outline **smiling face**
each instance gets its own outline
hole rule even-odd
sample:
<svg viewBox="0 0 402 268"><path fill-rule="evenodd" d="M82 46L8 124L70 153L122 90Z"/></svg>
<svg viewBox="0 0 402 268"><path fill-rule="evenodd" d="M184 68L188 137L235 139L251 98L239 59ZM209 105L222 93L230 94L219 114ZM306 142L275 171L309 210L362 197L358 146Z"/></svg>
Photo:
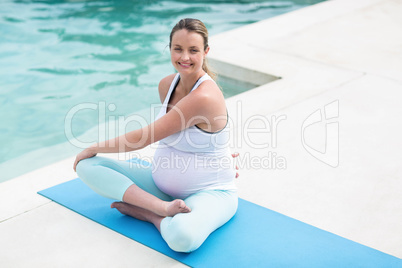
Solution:
<svg viewBox="0 0 402 268"><path fill-rule="evenodd" d="M174 67L181 75L192 74L200 74L204 72L202 68L204 59L207 54L209 50L209 46L205 51L204 48L204 42L203 37L199 34L195 32L191 32L185 29L183 29L175 32L172 37L171 48L171 61Z"/></svg>

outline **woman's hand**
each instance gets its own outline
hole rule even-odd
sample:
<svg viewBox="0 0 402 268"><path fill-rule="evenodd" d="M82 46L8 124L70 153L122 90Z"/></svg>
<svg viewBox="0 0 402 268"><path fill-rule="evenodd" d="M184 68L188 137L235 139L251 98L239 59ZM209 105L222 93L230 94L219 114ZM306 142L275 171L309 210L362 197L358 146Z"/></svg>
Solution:
<svg viewBox="0 0 402 268"><path fill-rule="evenodd" d="M232 157L235 158L239 156L239 153L236 153L232 154ZM239 177L239 173L237 171L236 174L235 178L238 178ZM236 170L239 170L239 168L237 165L235 166Z"/></svg>
<svg viewBox="0 0 402 268"><path fill-rule="evenodd" d="M79 161L96 156L97 154L93 149L94 148L90 148L92 147L88 148L79 153L76 157L73 168L74 170L75 171L76 171L76 167Z"/></svg>

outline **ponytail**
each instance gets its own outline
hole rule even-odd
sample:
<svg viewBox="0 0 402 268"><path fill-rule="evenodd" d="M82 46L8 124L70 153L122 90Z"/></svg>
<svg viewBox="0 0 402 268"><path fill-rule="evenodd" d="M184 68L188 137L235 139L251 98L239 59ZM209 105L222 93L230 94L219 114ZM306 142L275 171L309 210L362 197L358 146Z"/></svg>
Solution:
<svg viewBox="0 0 402 268"><path fill-rule="evenodd" d="M213 72L208 64L208 62L206 58L204 58L202 68L212 79L216 81L217 75L214 71Z"/></svg>

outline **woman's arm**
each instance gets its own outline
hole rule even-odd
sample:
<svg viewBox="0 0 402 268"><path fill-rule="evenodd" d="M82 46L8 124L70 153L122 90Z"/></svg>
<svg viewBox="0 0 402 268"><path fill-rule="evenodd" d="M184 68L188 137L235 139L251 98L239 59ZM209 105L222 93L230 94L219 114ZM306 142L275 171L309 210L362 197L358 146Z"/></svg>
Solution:
<svg viewBox="0 0 402 268"><path fill-rule="evenodd" d="M216 89L210 89L214 84L205 81L202 86L182 99L164 116L145 127L127 133L113 139L94 144L77 155L74 165L74 171L78 162L86 158L92 157L100 153L112 153L127 152L141 149L149 145L184 129L197 124L204 123L210 125L214 123L214 115L217 119L217 108L225 103L219 103L219 98L214 96ZM217 89L220 94L219 88ZM205 90L199 90L203 88Z"/></svg>
<svg viewBox="0 0 402 268"><path fill-rule="evenodd" d="M101 142L92 145L87 149L95 155L98 153L115 153L132 151L136 150L141 149L152 143L151 133L153 128L150 124L147 127L129 132L116 138ZM176 74L171 74L161 80L158 87L161 103L163 103L165 99L169 89L169 87L173 80Z"/></svg>
<svg viewBox="0 0 402 268"><path fill-rule="evenodd" d="M73 167L74 171L76 171L76 167L79 161L96 156L99 153L112 153L125 152L143 148L146 146L141 147L139 143L134 143L130 145L129 141L126 137L131 136L137 137L141 135L139 132L141 130L135 130L134 133L128 133L112 139L94 144L84 150L77 155Z"/></svg>
<svg viewBox="0 0 402 268"><path fill-rule="evenodd" d="M98 152L99 153L108 153L125 152L135 150L135 148L140 149L146 146L139 146L138 142L136 146L131 146L127 149L127 144L131 143L127 139L126 134L116 138L102 142L94 144L87 148L77 155L73 167L76 172L76 166L78 162L84 159L96 156ZM175 73L166 77L161 80L158 87L161 103L163 103L166 96L168 92L169 87L175 77ZM142 136L141 130L135 130L134 133L128 133L127 136L131 136L131 138L136 137L139 141L138 137Z"/></svg>

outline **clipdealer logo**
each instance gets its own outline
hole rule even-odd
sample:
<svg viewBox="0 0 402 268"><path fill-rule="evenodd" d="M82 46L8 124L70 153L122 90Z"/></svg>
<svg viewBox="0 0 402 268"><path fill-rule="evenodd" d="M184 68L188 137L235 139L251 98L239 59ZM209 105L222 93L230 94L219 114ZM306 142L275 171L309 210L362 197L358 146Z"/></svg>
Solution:
<svg viewBox="0 0 402 268"><path fill-rule="evenodd" d="M243 152L240 156L235 159L239 167L257 169L287 169L287 161L286 157L275 152L278 146L279 130L279 125L287 120L286 114L268 116L259 114L255 114L243 119L243 111L242 102L238 100L235 115L229 118L227 131L229 132L229 139L214 145L224 146L228 146L232 148L241 148L245 145L249 148L260 151L263 150L267 154L261 155L260 153L254 154L250 152ZM97 141L109 139L118 136L123 135L126 131L128 125L133 123L138 124L140 128L148 125L147 119L139 114L134 114L127 116L107 116L107 112L116 110L115 104L106 105L106 101L97 103L82 103L73 107L67 112L65 119L65 134L70 143L79 148L85 148ZM301 139L302 146L308 153L316 159L334 168L339 165L339 101L335 100L314 111L302 122L301 131L297 133ZM72 130L73 126L73 120L77 114L84 110L89 110L95 113L98 119L98 127L94 135L80 139L74 135ZM156 105L151 105L151 119L155 116L156 111L161 104ZM185 135L179 137L175 142L185 139L189 142L193 141L189 135ZM201 147L209 144L193 144ZM206 140L202 142L214 142L214 140ZM323 141L323 143L317 145L317 141ZM119 146L116 143L111 146ZM217 120L222 120L222 118L217 118Z"/></svg>
<svg viewBox="0 0 402 268"><path fill-rule="evenodd" d="M308 153L318 160L332 167L336 168L339 164L339 121L338 123L339 115L339 100L336 100L319 109L318 109L309 115L304 121L301 128L301 141L304 148ZM317 148L307 142L308 136L305 131L314 127L323 128L325 129L319 133L325 133L325 137L321 137L324 141L324 148ZM310 131L310 136L318 133L311 133Z"/></svg>

